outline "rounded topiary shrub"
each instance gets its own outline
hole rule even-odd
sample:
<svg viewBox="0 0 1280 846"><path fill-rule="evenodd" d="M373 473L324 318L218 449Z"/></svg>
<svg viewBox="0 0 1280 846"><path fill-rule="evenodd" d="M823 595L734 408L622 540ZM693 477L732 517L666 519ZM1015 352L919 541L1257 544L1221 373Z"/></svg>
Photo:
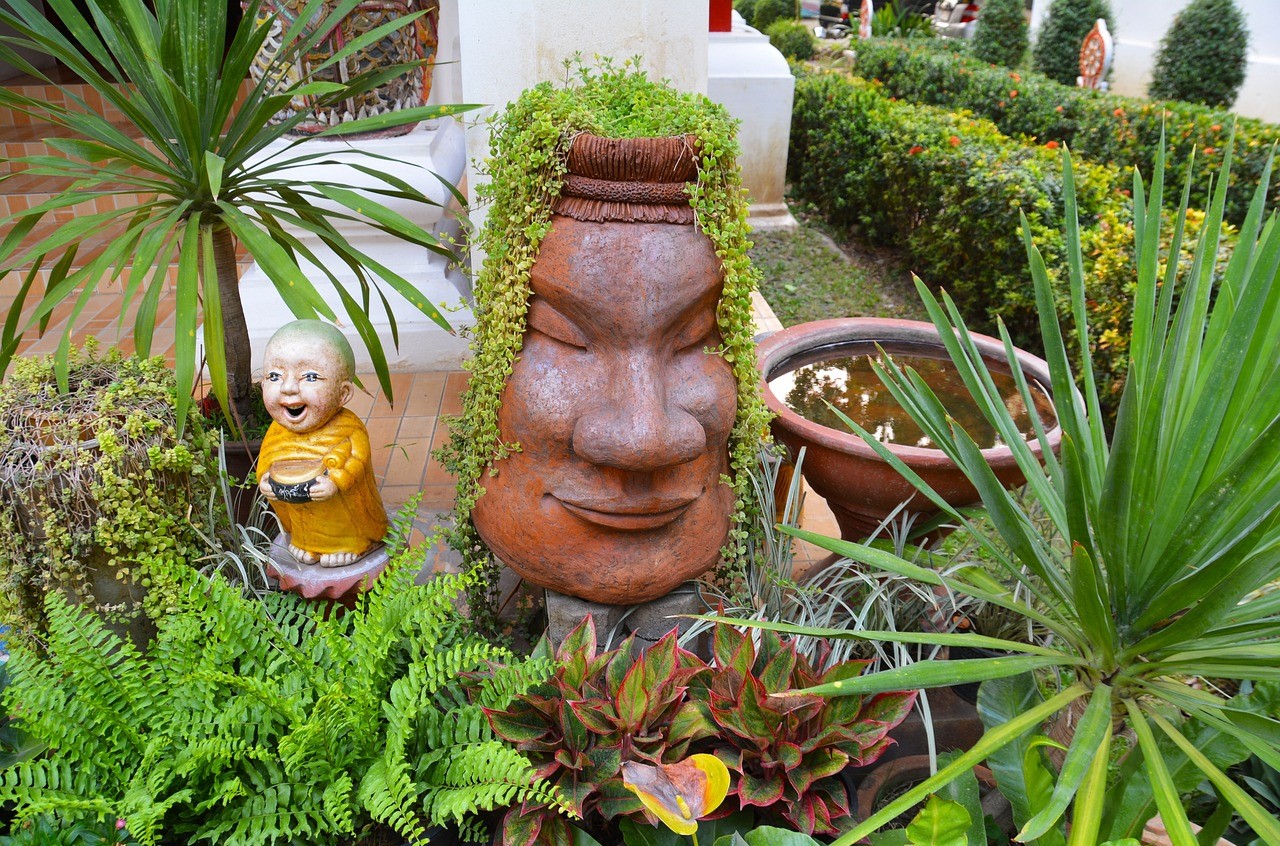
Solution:
<svg viewBox="0 0 1280 846"><path fill-rule="evenodd" d="M1079 75L1079 58L1083 40L1099 17L1104 19L1113 38L1117 35L1109 0L1054 0L1049 9L1048 16L1038 31L1033 50L1034 68L1062 84L1074 86Z"/></svg>
<svg viewBox="0 0 1280 846"><path fill-rule="evenodd" d="M765 33L768 37L771 44L779 50L787 58L800 61L807 60L813 57L815 51L814 44L814 37L807 27L801 22L792 20L778 20L769 26Z"/></svg>
<svg viewBox="0 0 1280 846"><path fill-rule="evenodd" d="M754 28L763 33L776 21L784 19L791 19L794 15L795 8L791 0L756 0L750 23Z"/></svg>
<svg viewBox="0 0 1280 846"><path fill-rule="evenodd" d="M1245 78L1249 34L1243 13L1234 0L1194 0L1175 17L1159 48L1148 93L1153 99L1174 99L1200 103L1211 106L1231 107Z"/></svg>
<svg viewBox="0 0 1280 846"><path fill-rule="evenodd" d="M1029 45L1029 38L1023 0L989 0L982 8L972 46L972 55L984 61L1016 69L1021 62Z"/></svg>

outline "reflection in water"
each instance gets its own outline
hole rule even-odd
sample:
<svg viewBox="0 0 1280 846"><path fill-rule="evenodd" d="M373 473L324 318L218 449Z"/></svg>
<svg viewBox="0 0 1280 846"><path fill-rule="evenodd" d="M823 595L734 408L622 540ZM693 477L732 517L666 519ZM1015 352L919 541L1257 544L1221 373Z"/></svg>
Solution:
<svg viewBox="0 0 1280 846"><path fill-rule="evenodd" d="M849 429L825 403L829 402L884 443L929 448L933 442L909 417L871 369L871 359L884 363L872 344L856 344L821 351L821 359L808 363L801 358L795 360L800 366L777 375L769 381L770 389L796 413L815 423L841 431ZM943 351L917 345L882 345L901 369L913 368L935 393L953 419L984 449L1002 445L1000 438L973 401L961 377ZM992 378L1020 432L1027 436L1035 431L1012 375L992 368ZM1038 383L1029 379L1029 387L1037 410L1047 430L1057 423L1048 395Z"/></svg>

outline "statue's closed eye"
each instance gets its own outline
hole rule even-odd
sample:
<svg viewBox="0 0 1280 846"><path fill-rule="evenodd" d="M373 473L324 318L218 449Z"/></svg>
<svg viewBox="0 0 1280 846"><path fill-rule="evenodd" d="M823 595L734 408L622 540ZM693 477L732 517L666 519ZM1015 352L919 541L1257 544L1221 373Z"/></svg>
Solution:
<svg viewBox="0 0 1280 846"><path fill-rule="evenodd" d="M528 328L562 344L581 349L586 349L588 345L588 337L566 317L541 298L535 297L530 300L528 319Z"/></svg>

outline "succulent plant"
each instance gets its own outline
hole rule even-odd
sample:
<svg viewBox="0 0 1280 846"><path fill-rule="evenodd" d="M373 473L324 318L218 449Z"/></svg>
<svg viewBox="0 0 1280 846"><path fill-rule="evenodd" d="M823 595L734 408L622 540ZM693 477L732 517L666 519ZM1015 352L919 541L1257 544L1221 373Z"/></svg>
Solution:
<svg viewBox="0 0 1280 846"><path fill-rule="evenodd" d="M695 746L718 756L735 776L729 794L741 808L759 807L807 834L832 834L852 824L845 787L836 775L847 766L872 763L894 742L887 733L907 716L915 700L915 692L888 693L864 697L850 697L849 707L832 707L838 701L793 691L857 677L866 665L866 661L845 661L819 673L796 649L795 643L763 630L758 648L749 636L729 626L717 626L713 640L713 671L694 679L688 694L705 721L695 732L705 738Z"/></svg>

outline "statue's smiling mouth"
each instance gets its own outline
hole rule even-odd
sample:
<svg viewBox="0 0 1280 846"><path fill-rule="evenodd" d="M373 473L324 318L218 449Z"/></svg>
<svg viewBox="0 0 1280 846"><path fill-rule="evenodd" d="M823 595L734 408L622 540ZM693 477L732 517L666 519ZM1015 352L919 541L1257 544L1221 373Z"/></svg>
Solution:
<svg viewBox="0 0 1280 846"><path fill-rule="evenodd" d="M693 501L692 497L664 498L641 502L618 502L606 500L577 499L573 501L561 496L553 496L567 511L583 521L605 528L627 531L639 531L655 529L672 522L681 516Z"/></svg>
<svg viewBox="0 0 1280 846"><path fill-rule="evenodd" d="M303 416L307 408L306 404L301 404L297 405L286 405L282 407L290 419L297 420Z"/></svg>

